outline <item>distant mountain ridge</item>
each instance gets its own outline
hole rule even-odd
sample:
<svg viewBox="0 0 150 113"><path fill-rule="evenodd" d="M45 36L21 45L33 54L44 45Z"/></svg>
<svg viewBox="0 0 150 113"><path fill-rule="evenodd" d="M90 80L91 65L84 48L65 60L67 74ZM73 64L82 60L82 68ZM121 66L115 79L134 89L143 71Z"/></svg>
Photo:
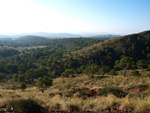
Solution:
<svg viewBox="0 0 150 113"><path fill-rule="evenodd" d="M77 38L81 37L96 38L113 38L118 36L120 35L105 34L107 35L93 34L94 35L90 34L86 34L88 35L82 34L78 34L64 33L54 33L40 32L36 32L34 33L25 33L21 34L7 35L0 35L0 39L9 38L14 38L12 39L28 36L36 36L40 37L53 38L53 39L56 38Z"/></svg>
<svg viewBox="0 0 150 113"><path fill-rule="evenodd" d="M17 40L37 40L35 39L41 40L45 40L49 38L41 36L30 35L27 35L17 38Z"/></svg>
<svg viewBox="0 0 150 113"><path fill-rule="evenodd" d="M30 34L32 35L41 36L49 38L72 38L81 37L81 35L79 35L68 33L50 33L42 32L39 32L35 33Z"/></svg>

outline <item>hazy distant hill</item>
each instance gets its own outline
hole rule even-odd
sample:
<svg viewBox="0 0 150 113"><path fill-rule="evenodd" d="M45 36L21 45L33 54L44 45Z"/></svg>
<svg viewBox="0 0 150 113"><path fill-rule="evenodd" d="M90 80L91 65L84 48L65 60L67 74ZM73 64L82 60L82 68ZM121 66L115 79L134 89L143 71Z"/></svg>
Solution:
<svg viewBox="0 0 150 113"><path fill-rule="evenodd" d="M11 36L5 35L0 35L0 40L11 40Z"/></svg>
<svg viewBox="0 0 150 113"><path fill-rule="evenodd" d="M120 36L121 35L114 35L109 34L105 35L93 35L89 37L98 38L112 38Z"/></svg>
<svg viewBox="0 0 150 113"><path fill-rule="evenodd" d="M77 38L81 37L96 38L113 38L118 36L120 35L105 34L106 35L96 34L81 34L77 35L79 34L64 33L52 33L40 32L37 32L33 33L28 33L18 34L4 35L0 35L0 39L11 38L15 39L18 38L26 36L37 36L41 37L54 38L52 39L57 38Z"/></svg>
<svg viewBox="0 0 150 113"><path fill-rule="evenodd" d="M35 36L43 37L52 38L77 38L82 36L80 35L73 34L67 33L51 33L41 32L38 32L34 33L25 33L21 34L9 35L0 35L0 38L18 38L26 36L32 36L30 35Z"/></svg>
<svg viewBox="0 0 150 113"><path fill-rule="evenodd" d="M40 36L27 35L25 36L24 36L17 38L17 41L26 40L47 40L48 38Z"/></svg>
<svg viewBox="0 0 150 113"><path fill-rule="evenodd" d="M36 33L31 33L31 35L42 36L42 37L55 38L75 38L80 37L82 36L74 34L66 33L50 33L42 32L38 32Z"/></svg>

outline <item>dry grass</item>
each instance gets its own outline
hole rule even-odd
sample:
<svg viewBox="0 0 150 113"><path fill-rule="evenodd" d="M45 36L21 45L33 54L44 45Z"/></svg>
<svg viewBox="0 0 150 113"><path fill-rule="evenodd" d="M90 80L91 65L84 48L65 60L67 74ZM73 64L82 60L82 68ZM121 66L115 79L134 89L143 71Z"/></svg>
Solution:
<svg viewBox="0 0 150 113"><path fill-rule="evenodd" d="M93 78L88 77L90 76L82 75L78 75L77 77L73 78L58 78L54 80L53 86L52 86L47 90L43 93L39 91L36 87L28 87L25 91L21 91L20 89L13 90L7 89L3 89L4 86L1 86L0 91L0 96L1 94L0 101L0 106L6 104L8 100L17 99L21 98L26 99L31 98L35 100L40 100L43 106L50 109L60 109L70 111L75 110L73 111L77 111L82 110L80 111L87 110L100 111L107 108L117 102L120 106L119 110L120 109L124 110L126 109L130 110L129 109L133 110L137 113L143 113L141 112L148 113L145 111L150 110L150 97L149 95L144 98L130 98L127 96L124 98L118 98L113 95L103 96L94 97L90 97L85 99L84 98L80 98L74 95L73 97L67 97L66 94L74 89L79 88L83 88L85 87L91 89L97 89L110 86L113 87L118 87L124 90L125 90L133 86L141 85L145 84L150 86L150 77L131 77L133 76L124 77L120 75L116 76L112 76L106 75L102 77L98 76L98 75ZM150 93L150 89L146 92Z"/></svg>

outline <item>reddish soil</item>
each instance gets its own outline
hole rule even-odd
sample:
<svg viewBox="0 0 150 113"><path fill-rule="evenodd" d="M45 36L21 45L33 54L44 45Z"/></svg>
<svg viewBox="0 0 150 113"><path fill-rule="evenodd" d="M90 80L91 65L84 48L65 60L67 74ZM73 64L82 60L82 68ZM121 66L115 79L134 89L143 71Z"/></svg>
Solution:
<svg viewBox="0 0 150 113"><path fill-rule="evenodd" d="M84 92L86 94L83 96L94 97L98 96L98 95L95 89L91 90L87 88L80 88L82 89L78 88L80 89L76 89L72 91L68 92L68 96L72 97L75 93L80 92Z"/></svg>
<svg viewBox="0 0 150 113"><path fill-rule="evenodd" d="M134 94L143 92L147 90L149 88L145 87L140 87L142 88L137 88L129 89L127 92L131 94Z"/></svg>
<svg viewBox="0 0 150 113"><path fill-rule="evenodd" d="M91 90L87 88L80 89L83 91L90 97L94 97L98 95L97 94L96 90Z"/></svg>

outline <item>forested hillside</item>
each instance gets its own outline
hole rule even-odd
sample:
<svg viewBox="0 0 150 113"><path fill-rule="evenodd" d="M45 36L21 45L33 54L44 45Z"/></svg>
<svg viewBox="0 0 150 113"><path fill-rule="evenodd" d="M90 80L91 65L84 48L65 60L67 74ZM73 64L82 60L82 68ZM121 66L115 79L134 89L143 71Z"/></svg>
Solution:
<svg viewBox="0 0 150 113"><path fill-rule="evenodd" d="M104 39L97 39L83 38L79 38L59 39L48 39L43 37L31 36L27 36L14 40L4 41L3 45L1 45L1 54L0 67L0 71L3 75L7 75L2 77L4 79L10 79L14 77L12 76L19 76L19 75L24 77L24 81L25 79L29 80L28 77L31 79L36 78L40 77L38 76L51 75L53 72L53 76L57 76L61 74L65 69L63 67L65 66L62 61L65 59L66 60L68 59L71 53L82 48L90 46L103 40ZM44 46L40 49L39 46ZM7 49L9 48L15 48L13 49ZM56 74L55 70L57 70Z"/></svg>
<svg viewBox="0 0 150 113"><path fill-rule="evenodd" d="M146 31L137 34L133 34L115 38L107 40L86 48L77 51L73 53L74 59L75 60L80 63L81 68L84 69L89 66L94 65L92 64L97 65L101 67L103 71L101 72L103 73L107 72L111 69L113 69L117 62L119 60L123 58L128 57L132 59L133 63L134 66L132 66L134 69L139 67L138 66L137 64L146 65L141 68L148 68L148 66L150 63L150 31Z"/></svg>
<svg viewBox="0 0 150 113"><path fill-rule="evenodd" d="M32 79L36 79L45 75L56 77L63 76L68 76L71 74L79 74L83 73L88 74L100 74L102 75L106 73L113 72L124 69L124 70L131 69L135 69L139 68L141 69L150 68L150 31L147 31L136 34L133 34L125 36L115 38L103 41L96 39L83 38L65 39L57 39L44 42L47 47L35 49L31 51L25 52L20 56L16 56L2 60L0 62L0 72L8 75L23 76L27 80ZM32 37L30 43L34 43L33 38L36 37ZM45 37L44 40L48 40ZM18 40L24 40L23 38ZM14 76L8 76L11 78ZM41 42L40 40L36 42Z"/></svg>
<svg viewBox="0 0 150 113"><path fill-rule="evenodd" d="M20 51L13 48L8 47L4 46L0 46L0 59L3 59L7 57L12 57L14 55L18 55L22 53Z"/></svg>

